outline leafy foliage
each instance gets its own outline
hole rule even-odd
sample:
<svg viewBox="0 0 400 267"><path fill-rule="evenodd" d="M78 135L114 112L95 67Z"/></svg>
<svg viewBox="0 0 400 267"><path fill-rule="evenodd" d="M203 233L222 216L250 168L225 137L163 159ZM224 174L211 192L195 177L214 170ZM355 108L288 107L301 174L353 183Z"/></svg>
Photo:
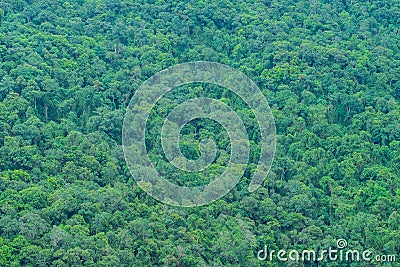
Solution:
<svg viewBox="0 0 400 267"><path fill-rule="evenodd" d="M3 0L0 6L0 266L287 266L287 263L265 263L257 260L256 253L266 245L274 249L322 247L342 237L355 247L370 248L381 254L399 253L400 221L400 62L399 1L295 0L236 1L74 0ZM192 209L174 208L155 201L137 186L125 165L121 147L122 120L127 103L142 82L160 70L178 63L196 60L207 60L227 64L245 73L258 84L271 105L277 125L278 147L274 165L262 188L251 194L246 191L253 165L235 189L223 198L207 206ZM207 181L218 175L229 158L229 141L225 133L206 120L190 123L183 131L181 147L189 158L198 156L198 140L210 137L215 139L219 148L218 158L204 174L182 181L175 169L166 164L157 137L147 140L153 162L175 182ZM173 96L178 100L208 94L234 107L247 126L255 123L250 111L231 94L205 85L185 87ZM165 102L159 104L149 128L163 122L167 110L174 107ZM252 163L256 162L259 149L257 126L248 131L252 141ZM343 262L340 266L384 266L379 263ZM315 266L307 261L303 266ZM325 266L339 266L335 262Z"/></svg>

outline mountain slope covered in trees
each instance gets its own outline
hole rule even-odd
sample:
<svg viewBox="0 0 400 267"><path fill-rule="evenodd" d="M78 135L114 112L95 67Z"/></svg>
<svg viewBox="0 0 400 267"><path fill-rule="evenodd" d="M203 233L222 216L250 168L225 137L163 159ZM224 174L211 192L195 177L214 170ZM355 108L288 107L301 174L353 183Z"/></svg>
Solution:
<svg viewBox="0 0 400 267"><path fill-rule="evenodd" d="M351 249L372 249L375 254L395 254L400 252L400 66L400 2L396 0L323 0L207 1L153 0L2 0L0 7L0 266L289 266L284 262L264 262L257 259L257 252L266 245L272 249L316 249L334 246L339 238L346 239ZM199 60L213 61L229 65L245 73L259 86L271 106L277 127L277 151L272 169L262 187L253 193L247 191L252 169L251 163L245 176L229 194L210 205L189 209L168 206L153 199L137 186L126 166L121 146L121 129L126 106L136 90L145 80L161 70L178 63ZM198 120L184 128L181 146L186 156L198 158L198 141L205 137L215 138L220 150L218 158L206 173L191 178L203 181L218 175L229 157L229 141L225 132L211 121ZM247 108L231 94L203 83L178 89L170 99L181 101L202 95L222 99L243 116L247 126L256 123ZM163 157L162 148L156 135L148 138L151 157L159 169L177 183L184 183ZM157 128L173 105L159 104L148 127ZM327 262L319 266L397 266L399 264L374 262ZM257 159L258 135L256 126L249 133L252 139L252 160ZM307 261L294 266L318 266Z"/></svg>

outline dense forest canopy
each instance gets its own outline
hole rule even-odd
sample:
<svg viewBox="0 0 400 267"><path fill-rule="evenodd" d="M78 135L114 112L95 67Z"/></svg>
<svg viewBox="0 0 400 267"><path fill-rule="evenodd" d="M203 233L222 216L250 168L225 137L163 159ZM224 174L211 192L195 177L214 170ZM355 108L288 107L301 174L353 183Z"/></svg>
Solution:
<svg viewBox="0 0 400 267"><path fill-rule="evenodd" d="M267 0L263 1L225 0L186 1L174 0L1 0L0 8L0 266L317 266L313 262L292 263L259 261L256 253L266 245L272 249L317 249L336 244L337 238L346 239L351 249L371 249L376 254L388 255L400 253L400 2L396 0ZM180 88L156 107L148 126L155 130L175 103L199 96L214 97L232 106L250 130L252 155L245 176L229 194L210 205L189 209L169 206L155 200L138 187L126 166L121 146L121 130L126 107L134 93L144 81L159 71L179 63L199 60L211 61L226 64L245 73L258 85L270 104L277 127L277 151L272 169L261 188L250 194L247 189L259 149L259 136L253 114L234 94L205 84L196 84ZM195 174L186 182L165 160L156 131L147 139L150 155L157 168L177 183L206 182L221 173L229 156L229 141L224 130L212 121L202 119L191 122L182 130L181 149L188 158L197 159L199 139L214 138L219 149L218 159L202 174ZM325 262L318 266L398 266L398 263L366 262Z"/></svg>

